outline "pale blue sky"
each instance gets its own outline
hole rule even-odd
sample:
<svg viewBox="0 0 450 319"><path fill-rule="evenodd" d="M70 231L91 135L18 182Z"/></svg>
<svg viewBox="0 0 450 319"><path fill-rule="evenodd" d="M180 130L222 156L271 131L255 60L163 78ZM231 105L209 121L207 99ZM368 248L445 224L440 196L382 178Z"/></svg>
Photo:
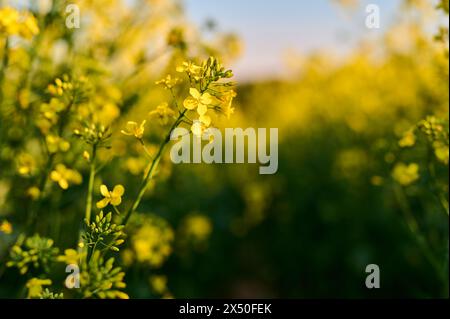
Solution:
<svg viewBox="0 0 450 319"><path fill-rule="evenodd" d="M332 0L216 0L185 0L185 6L189 19L199 25L211 18L216 21L220 30L236 32L244 42L245 46L243 55L233 67L238 78L245 79L252 77L265 77L273 75L282 74L286 68L282 58L289 49L304 54L320 49L325 49L340 52L344 52L356 44L361 37L373 36L374 31L368 30L364 25L366 15L365 10L366 5L370 3L378 4L381 12L381 30L376 32L382 32L394 21L396 9L402 1L398 0L361 0L358 8L352 12L343 10Z"/></svg>

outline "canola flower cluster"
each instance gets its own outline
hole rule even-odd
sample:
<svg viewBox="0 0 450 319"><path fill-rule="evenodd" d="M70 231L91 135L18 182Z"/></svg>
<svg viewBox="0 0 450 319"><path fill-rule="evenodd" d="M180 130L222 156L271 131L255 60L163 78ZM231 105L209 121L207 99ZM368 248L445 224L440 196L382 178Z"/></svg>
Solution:
<svg viewBox="0 0 450 319"><path fill-rule="evenodd" d="M39 33L39 27L37 23L36 19L33 15L26 11L19 11L14 8L10 7L0 8L0 34L6 37L15 36L19 36L25 39L30 39Z"/></svg>
<svg viewBox="0 0 450 319"><path fill-rule="evenodd" d="M163 159L171 130L181 125L189 125L195 133L194 121L189 118L196 110L203 127L212 125L212 113L231 115L234 83L223 81L232 77L232 72L224 68L216 58L210 57L197 65L183 60L201 61L203 57L223 53L200 43L199 59L195 58L187 51L199 39L188 45L183 26L173 26L169 29L148 22L176 17L180 12L171 0L143 3L147 9L161 6L162 10L146 10L128 5L128 14L122 15L123 7L116 0L110 7L117 15L117 26L127 43L101 31L109 29L102 6L89 1L80 1L83 12L91 17L88 33L59 27L65 20L64 8L57 5L46 11L39 4L19 9L8 7L0 7L0 126L1 164L0 181L7 180L7 190L16 201L8 203L13 219L0 218L0 235L11 243L6 264L11 272L16 268L19 274L29 276L23 283L27 294L20 297L53 299L66 297L89 298L127 298L124 272L118 263L130 268L135 264L147 265L148 269L160 268L173 252L175 233L169 223L162 217L137 212L157 174L162 177L169 167ZM122 156L121 163L138 163L139 169L134 170L135 175L142 175L141 182L132 183L126 188L126 178L110 184L111 173L116 171L116 163ZM79 267L79 288L71 289L53 278L61 278L60 263ZM168 53L172 56L166 67L168 74L161 81L155 81L152 63ZM160 295L168 298L167 276L149 276L148 284ZM166 33L164 50L154 56L145 44ZM144 104L147 118L139 123L126 119L139 111ZM168 99L152 109L147 108L162 93L161 86L169 95ZM202 94L201 105L186 101L190 93ZM192 66L191 70L183 70L186 79L176 76L186 64ZM62 236L62 227L77 229ZM67 210L78 219L68 223ZM4 174L3 166L12 169L8 175ZM223 42L222 49L227 50L227 44ZM83 210L84 220L78 218ZM147 85L156 82L153 89ZM68 240L77 245L68 246ZM116 74L117 64L121 71ZM18 187L9 187L17 182Z"/></svg>
<svg viewBox="0 0 450 319"><path fill-rule="evenodd" d="M88 25L78 30L64 29L64 13L56 7L52 13L7 7L0 8L0 255L8 267L0 270L0 282L17 297L40 298L127 298L136 295L127 282L135 273L139 278L139 291L146 284L156 297L171 298L171 279L163 265L171 258L188 261L193 248L197 254L206 249L217 227L213 216L201 211L201 207L216 207L207 200L205 193L224 201L217 194L235 194L243 207L239 213L221 202L227 215L220 216L221 232L241 237L268 218L280 217L279 225L286 225L300 210L317 219L341 220L338 209L322 190L338 194L355 192L354 199L376 198L395 213L393 218L404 218L418 244L411 248L413 264L422 256L427 262L426 272L439 281L449 275L442 272L441 256L448 242L448 230L441 227L448 217L448 45L448 27L442 25L434 40L415 25L406 24L389 32L377 50L367 44L339 64L334 64L329 52L291 61L293 74L299 62L298 75L287 81L273 81L244 85L237 108L235 84L229 80L233 74L220 64L218 57L227 64L238 45L233 37L223 37L213 46L191 38L193 31L179 24L179 9L171 0L143 1L138 8L125 5L119 0L112 0L105 11L104 1L79 1ZM178 168L175 183L159 186L174 170L165 158L169 131L182 125L198 136L210 127L230 119L233 114L233 127L279 127L284 169L270 182L252 176L244 170L226 175L197 174L196 184L190 184L192 171L186 175ZM80 289L64 288L62 266L74 264L80 267ZM191 198L197 207L178 207L185 212L180 216L164 207L176 210L178 197ZM296 186L315 198L290 196ZM448 15L448 0L440 0L439 9ZM148 43L164 43L164 47L148 49ZM418 1L403 1L406 8L413 8ZM283 231L288 239L292 235L287 225ZM358 219L367 207L358 207ZM383 47L383 57L376 53Z"/></svg>

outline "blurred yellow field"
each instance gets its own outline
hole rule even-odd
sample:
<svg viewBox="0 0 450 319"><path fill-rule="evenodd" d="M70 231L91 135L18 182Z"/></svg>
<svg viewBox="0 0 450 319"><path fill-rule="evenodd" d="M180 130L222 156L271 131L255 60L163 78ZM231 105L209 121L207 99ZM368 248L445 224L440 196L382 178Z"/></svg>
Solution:
<svg viewBox="0 0 450 319"><path fill-rule="evenodd" d="M397 0L394 22L338 53L325 49L301 53L291 50L284 56L285 74L269 59L281 40L267 32L267 39L256 38L253 21L277 14L252 3L228 5L231 13L219 12L225 2L216 2L218 17L237 27L232 30L216 27L212 21L197 26L187 14L206 4L169 0L53 0L43 1L0 1L0 297L44 299L65 298L405 298L448 298L449 94L448 1ZM280 12L304 24L305 42L315 43L327 29L308 30L310 20L325 19L314 10L331 7L344 22L348 15L363 15L356 28L378 28L377 10L363 1L324 1L310 7L289 0L279 7ZM280 14L279 20L267 20L267 28L279 31L289 41L298 36ZM298 20L288 5L306 10L305 21ZM381 14L385 14L391 4L380 1ZM255 11L254 17L244 16L245 7ZM337 32L340 43L350 36ZM239 29L241 18L249 29ZM239 33L255 35L252 41Z"/></svg>

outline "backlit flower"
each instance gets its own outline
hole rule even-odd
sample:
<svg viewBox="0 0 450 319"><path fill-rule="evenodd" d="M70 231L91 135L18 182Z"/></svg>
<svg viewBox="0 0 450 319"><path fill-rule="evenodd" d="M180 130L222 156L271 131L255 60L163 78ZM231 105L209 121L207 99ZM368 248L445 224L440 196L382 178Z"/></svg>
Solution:
<svg viewBox="0 0 450 319"><path fill-rule="evenodd" d="M173 118L175 114L175 111L168 107L168 103L165 102L159 105L158 105L156 109L150 112L149 111L149 116L158 118L160 122L162 125L166 125L168 123L169 119Z"/></svg>
<svg viewBox="0 0 450 319"><path fill-rule="evenodd" d="M419 171L419 165L415 163L410 163L412 164L407 165L403 163L398 163L395 167L392 174L393 178L400 184L404 186L406 186L410 185L416 181L420 178Z"/></svg>
<svg viewBox="0 0 450 319"><path fill-rule="evenodd" d="M126 130L122 130L121 133L128 136L133 136L137 138L138 139L142 139L144 134L146 121L145 120L139 125L138 123L131 121L128 122L126 126Z"/></svg>
<svg viewBox="0 0 450 319"><path fill-rule="evenodd" d="M122 198L121 198L125 191L124 187L121 185L116 185L113 190L114 191L109 191L106 185L101 185L100 190L101 194L105 197L96 204L97 208L101 209L105 207L110 204L114 206L118 206L122 203Z"/></svg>
<svg viewBox="0 0 450 319"><path fill-rule="evenodd" d="M7 220L5 220L0 223L0 232L1 232L8 235L9 234L11 234L13 230L12 226L11 222L10 224Z"/></svg>
<svg viewBox="0 0 450 319"><path fill-rule="evenodd" d="M190 94L191 96L185 99L183 104L186 109L191 110L197 109L198 114L200 115L204 115L207 113L208 107L212 102L213 101L213 97L208 93L201 93L195 88L191 88L190 90Z"/></svg>
<svg viewBox="0 0 450 319"><path fill-rule="evenodd" d="M77 184L81 184L82 180L82 176L76 171L68 168L64 165L62 164L58 164L55 168L50 174L50 179L58 184L61 188L65 190L69 187L70 183Z"/></svg>

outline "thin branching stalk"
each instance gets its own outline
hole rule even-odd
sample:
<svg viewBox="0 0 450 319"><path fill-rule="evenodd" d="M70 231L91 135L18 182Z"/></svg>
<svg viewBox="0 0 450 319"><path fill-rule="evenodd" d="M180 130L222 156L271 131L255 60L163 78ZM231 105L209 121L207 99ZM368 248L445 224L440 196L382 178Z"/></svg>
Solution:
<svg viewBox="0 0 450 319"><path fill-rule="evenodd" d="M154 175L155 170L158 166L166 146L170 141L171 134L174 129L178 127L178 126L182 121L187 111L188 110L184 110L179 116L170 129L166 137L162 142L155 157L152 162L149 170L145 176L143 181L141 185L136 198L131 206L122 222L123 226L127 224L131 216L137 209Z"/></svg>
<svg viewBox="0 0 450 319"><path fill-rule="evenodd" d="M183 121L185 117L188 110L184 109L180 114L170 129L166 137L162 142L155 157L152 162L149 170L144 178L139 190L136 198L127 213L122 222L123 226L127 224L131 216L137 209L154 175L155 171L158 166L166 146L170 142L171 138L172 131L178 127ZM208 81L200 90L202 94L207 91L212 81ZM176 98L171 89L171 92L174 98L174 102L179 110Z"/></svg>
<svg viewBox="0 0 450 319"><path fill-rule="evenodd" d="M93 191L94 183L96 172L95 160L96 158L97 146L94 144L92 147L92 155L90 163L90 170L88 186L86 202L85 216L85 220L89 223L90 223L92 208L92 203Z"/></svg>

